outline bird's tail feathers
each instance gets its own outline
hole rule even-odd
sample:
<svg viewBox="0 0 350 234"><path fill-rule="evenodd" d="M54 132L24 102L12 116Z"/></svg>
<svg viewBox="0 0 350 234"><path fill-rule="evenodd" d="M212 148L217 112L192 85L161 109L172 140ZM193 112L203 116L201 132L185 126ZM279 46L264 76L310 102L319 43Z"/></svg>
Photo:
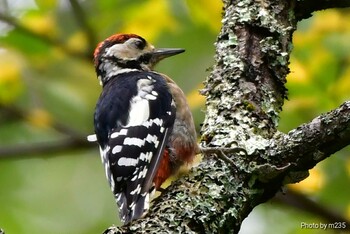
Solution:
<svg viewBox="0 0 350 234"><path fill-rule="evenodd" d="M133 220L140 218L146 214L149 209L150 203L150 199L155 190L156 189L153 189L149 192L147 192L140 194L134 199L131 202L126 199L125 193L116 193L115 198L119 208L119 216L121 221L124 225L127 224Z"/></svg>

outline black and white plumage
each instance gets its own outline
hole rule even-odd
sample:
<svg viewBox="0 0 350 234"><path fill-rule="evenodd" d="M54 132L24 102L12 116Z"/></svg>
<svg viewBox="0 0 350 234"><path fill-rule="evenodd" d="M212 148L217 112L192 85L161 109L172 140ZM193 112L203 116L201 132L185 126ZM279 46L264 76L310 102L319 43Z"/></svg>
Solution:
<svg viewBox="0 0 350 234"><path fill-rule="evenodd" d="M96 107L96 112L94 117L97 140L100 144L101 156L109 183L117 201L120 211L122 222L127 223L135 217L140 217L148 207L144 207L144 204L148 204L149 197L153 187L153 180L162 154L173 125L175 117L175 106L164 80L157 73L135 71L133 72L118 74L105 85L102 93Z"/></svg>
<svg viewBox="0 0 350 234"><path fill-rule="evenodd" d="M154 185L155 176L159 174L163 178L157 179L158 187L170 173L168 163L164 161L164 153L168 154L173 147L169 141L171 137L175 141L179 142L180 137L171 133L175 122L182 126L183 120L176 113L176 101L172 95L175 92L183 92L174 84L168 86L169 80L159 73L152 71L153 66L159 61L164 58L183 52L183 49L156 49L142 38L133 34L117 34L108 38L96 48L94 56L96 72L102 86L103 90L97 103L94 118L95 134L88 137L88 141L97 141L100 146L101 158L105 168L106 175L118 205L121 221L126 224L142 216L149 208L150 195L154 190ZM194 146L189 150L187 146L195 143L195 133L192 116L189 111L186 116L191 124L190 134L182 131L179 135L191 135L191 144L184 142L185 150L178 149L182 152L186 152L191 158L195 151ZM178 165L182 164L175 160L175 153L172 153L174 164ZM161 163L165 164L166 168L159 168ZM165 169L167 173L160 173L161 169ZM182 106L184 101L178 102ZM187 111L188 107L185 100Z"/></svg>

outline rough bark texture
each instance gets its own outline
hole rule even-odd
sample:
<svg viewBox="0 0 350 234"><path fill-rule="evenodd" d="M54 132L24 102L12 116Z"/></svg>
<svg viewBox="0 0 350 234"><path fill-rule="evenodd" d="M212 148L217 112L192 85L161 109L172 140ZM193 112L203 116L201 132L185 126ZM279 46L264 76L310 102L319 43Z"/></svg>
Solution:
<svg viewBox="0 0 350 234"><path fill-rule="evenodd" d="M201 145L204 149L221 147L226 150L208 151L201 164L192 170L188 175L172 184L154 203L147 216L124 227L111 227L104 233L237 233L243 221L255 206L273 197L283 184L298 182L308 176L308 171L319 162L350 143L350 102L346 102L337 109L316 118L312 121L297 128L286 134L277 131L279 114L287 95L285 85L290 53L292 46L292 34L296 28L297 20L308 16L314 10L318 10L319 6L312 8L311 1L286 1L246 0L234 1L224 0L223 26L216 42L216 64L211 74L205 82L203 93L207 98L206 107L206 116L202 129ZM308 12L297 11L304 2L308 5ZM242 147L246 152L237 150ZM228 160L221 160L220 155Z"/></svg>

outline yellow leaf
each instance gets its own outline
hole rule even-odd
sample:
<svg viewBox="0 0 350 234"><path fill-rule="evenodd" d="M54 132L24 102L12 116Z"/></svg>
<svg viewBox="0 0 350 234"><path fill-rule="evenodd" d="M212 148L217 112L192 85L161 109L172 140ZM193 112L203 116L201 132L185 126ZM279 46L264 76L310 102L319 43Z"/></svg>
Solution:
<svg viewBox="0 0 350 234"><path fill-rule="evenodd" d="M291 71L288 75L287 78L288 82L295 83L307 83L309 80L310 75L308 73L308 69L300 62L296 59L292 57L291 56L290 70Z"/></svg>
<svg viewBox="0 0 350 234"><path fill-rule="evenodd" d="M0 65L0 103L3 104L9 104L16 100L18 96L22 93L23 87L23 85L21 79L21 74L20 70L21 70L20 66L16 63L4 58L1 58Z"/></svg>
<svg viewBox="0 0 350 234"><path fill-rule="evenodd" d="M39 127L44 128L49 127L52 123L52 119L50 114L46 111L42 109L33 109L29 114L29 115L27 118L28 122L33 125Z"/></svg>
<svg viewBox="0 0 350 234"><path fill-rule="evenodd" d="M44 15L45 14L40 14L36 12L31 12L23 17L21 20L24 26L29 28L31 30L39 34L46 35L52 37L58 34L57 27L56 23L52 14L48 13Z"/></svg>
<svg viewBox="0 0 350 234"><path fill-rule="evenodd" d="M324 37L330 33L339 32L348 32L350 29L350 16L347 14L343 14L337 10L329 9L330 10L320 12L316 12L312 19L311 23L306 31L296 31L293 35L293 41L294 47L301 47L299 48L305 47L319 45L317 46L322 47Z"/></svg>
<svg viewBox="0 0 350 234"><path fill-rule="evenodd" d="M126 16L126 20L127 24L123 27L122 26L121 32L130 33L135 33L140 35L144 37L150 41L154 41L159 35L163 30L176 31L178 27L176 20L172 17L170 9L167 1L163 0L151 0L145 1L139 3L140 6L129 10Z"/></svg>
<svg viewBox="0 0 350 234"><path fill-rule="evenodd" d="M314 107L317 103L318 102L318 98L316 97L310 96L312 97L301 96L303 97L295 97L289 101L285 103L284 108L284 110L288 112L292 112L298 110L300 110L300 108L307 109Z"/></svg>
<svg viewBox="0 0 350 234"><path fill-rule="evenodd" d="M68 37L67 46L70 48L75 51L80 51L84 52L88 47L88 45L85 34L80 31L79 31L75 33L69 38Z"/></svg>
<svg viewBox="0 0 350 234"><path fill-rule="evenodd" d="M316 167L309 171L310 174L309 177L302 181L296 184L293 184L289 185L289 187L298 191L309 194L312 194L318 191L323 187L324 183L324 177L321 171Z"/></svg>
<svg viewBox="0 0 350 234"><path fill-rule="evenodd" d="M315 78L316 76L314 75L325 69L324 68L325 66L329 66L329 64L332 64L333 60L335 60L334 56L330 51L323 47L319 47L317 50L313 51L313 58L315 59L310 59L308 62L307 66L309 71L310 71L310 76L311 78Z"/></svg>
<svg viewBox="0 0 350 234"><path fill-rule="evenodd" d="M222 12L223 5L222 1L200 0L187 0L187 2L190 12L189 14L195 21L208 25L210 29L211 29L215 32L219 31L221 26Z"/></svg>
<svg viewBox="0 0 350 234"><path fill-rule="evenodd" d="M198 88L197 88L193 90L189 93L187 95L187 99L189 106L193 109L195 109L204 106L205 102L205 97L202 95L200 95L198 90L204 87L202 86L204 85L199 85Z"/></svg>
<svg viewBox="0 0 350 234"><path fill-rule="evenodd" d="M344 21L339 11L334 9L330 9L326 11L325 11L320 14L315 14L316 17L314 19L312 27L311 25L312 34L321 33L326 33L332 31L341 31L343 27L344 23Z"/></svg>

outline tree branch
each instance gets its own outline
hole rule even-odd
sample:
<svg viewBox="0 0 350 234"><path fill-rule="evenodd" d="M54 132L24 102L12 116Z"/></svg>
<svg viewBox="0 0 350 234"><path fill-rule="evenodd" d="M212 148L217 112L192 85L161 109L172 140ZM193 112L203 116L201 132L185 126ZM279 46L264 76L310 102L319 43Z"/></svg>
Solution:
<svg viewBox="0 0 350 234"><path fill-rule="evenodd" d="M346 8L350 7L350 1L348 0L320 0L316 1L312 0L303 0L299 1L296 1L295 14L298 21L311 17L313 12L332 8Z"/></svg>
<svg viewBox="0 0 350 234"><path fill-rule="evenodd" d="M64 134L64 139L48 142L32 143L23 145L5 146L0 146L0 158L8 158L28 156L28 155L32 156L38 154L57 153L62 151L82 148L82 149L94 146L86 140L86 134L83 134L78 131L59 122L51 118L50 127L55 130L59 133ZM30 113L27 113L23 110L14 106L4 106L0 105L0 113L4 116L12 120L17 119L26 121L30 115Z"/></svg>
<svg viewBox="0 0 350 234"><path fill-rule="evenodd" d="M17 19L13 17L2 12L0 12L0 20L7 23L15 28L20 32L29 36L37 39L43 42L44 43L61 49L62 51L71 56L80 58L91 61L92 59L92 55L88 53L83 53L66 46L62 41L52 37L47 36L47 35L35 32L21 24Z"/></svg>
<svg viewBox="0 0 350 234"><path fill-rule="evenodd" d="M295 2L284 0L279 1L269 0L262 1L250 0L238 1L224 0L224 9L223 24L216 42L216 63L210 75L205 82L205 87L202 92L206 97L206 115L202 129L201 145L203 149L208 149L206 158L186 176L176 181L159 197L155 200L148 213L143 219L136 220L127 226L109 228L104 233L160 233L166 230L171 233L238 233L242 222L255 206L272 198L284 184L300 181L308 176L308 169L349 143L350 127L349 102L344 103L340 108L316 118L308 124L302 125L286 135L277 131L280 111L287 95L285 85L288 72L289 56L292 46L292 35L298 22L294 16ZM232 152L225 150L224 157L220 157L222 149L232 148ZM237 149L244 149L244 153L236 153Z"/></svg>
<svg viewBox="0 0 350 234"><path fill-rule="evenodd" d="M288 162L292 164L295 169L302 170L307 170L312 168L318 163L346 146L350 144L350 101L347 101L338 108L315 118L310 123L304 124L284 135L277 136L271 143L268 154L274 157L280 158L284 162Z"/></svg>
<svg viewBox="0 0 350 234"><path fill-rule="evenodd" d="M45 142L25 144L20 145L8 146L4 146L0 148L0 159L5 159L9 158L13 159L15 157L24 157L28 155L33 156L33 155L38 156L45 154L45 155L50 154L56 154L64 152L68 150L79 150L91 148L96 146L86 141L86 138L82 139L72 138L68 137L63 139L50 142Z"/></svg>
<svg viewBox="0 0 350 234"><path fill-rule="evenodd" d="M69 0L70 3L76 19L76 22L80 25L84 32L88 41L89 48L88 52L89 54L93 54L93 50L95 49L97 43L96 34L93 29L88 22L87 18L83 9L80 4L77 0Z"/></svg>
<svg viewBox="0 0 350 234"><path fill-rule="evenodd" d="M15 106L9 106L1 105L0 103L0 110L2 115L11 119L11 120L16 119L22 120L26 121L31 114ZM54 119L50 119L50 127L58 132L73 138L80 139L84 138L86 135L81 133L74 129Z"/></svg>
<svg viewBox="0 0 350 234"><path fill-rule="evenodd" d="M228 163L215 157L211 157L204 161L188 175L172 184L155 202L148 215L143 219L134 221L130 226L118 227L111 227L104 233L140 233L148 231L157 232L165 229L177 232L198 233L225 233L238 232L240 226L235 226L235 222L241 222L253 207L272 197L282 184L296 182L305 178L305 173L302 172L313 167L316 163L350 143L350 102L346 102L337 109L316 118L309 123L302 125L281 138L277 137L278 144L272 144L266 151L266 155L270 154L270 164L260 157L257 161L250 160L254 155L244 155L235 154L234 162L237 168L241 169L235 176ZM329 147L325 154L313 153L325 149L332 141L341 141L336 147ZM210 149L211 154L219 154L223 149ZM230 221L230 226L220 226L222 220ZM242 167L241 163L247 160L246 156L251 163ZM342 218L336 222L349 221ZM240 150L231 149L234 154ZM227 148L224 153L231 152ZM340 217L334 215L333 219ZM212 217L215 213L218 217ZM276 145L280 146L275 149Z"/></svg>
<svg viewBox="0 0 350 234"><path fill-rule="evenodd" d="M289 188L284 194L278 192L272 201L292 207L319 217L323 219L326 223L344 222L350 225L350 220L349 220L334 210L330 207L326 207L320 204L304 195L299 192L295 191Z"/></svg>

